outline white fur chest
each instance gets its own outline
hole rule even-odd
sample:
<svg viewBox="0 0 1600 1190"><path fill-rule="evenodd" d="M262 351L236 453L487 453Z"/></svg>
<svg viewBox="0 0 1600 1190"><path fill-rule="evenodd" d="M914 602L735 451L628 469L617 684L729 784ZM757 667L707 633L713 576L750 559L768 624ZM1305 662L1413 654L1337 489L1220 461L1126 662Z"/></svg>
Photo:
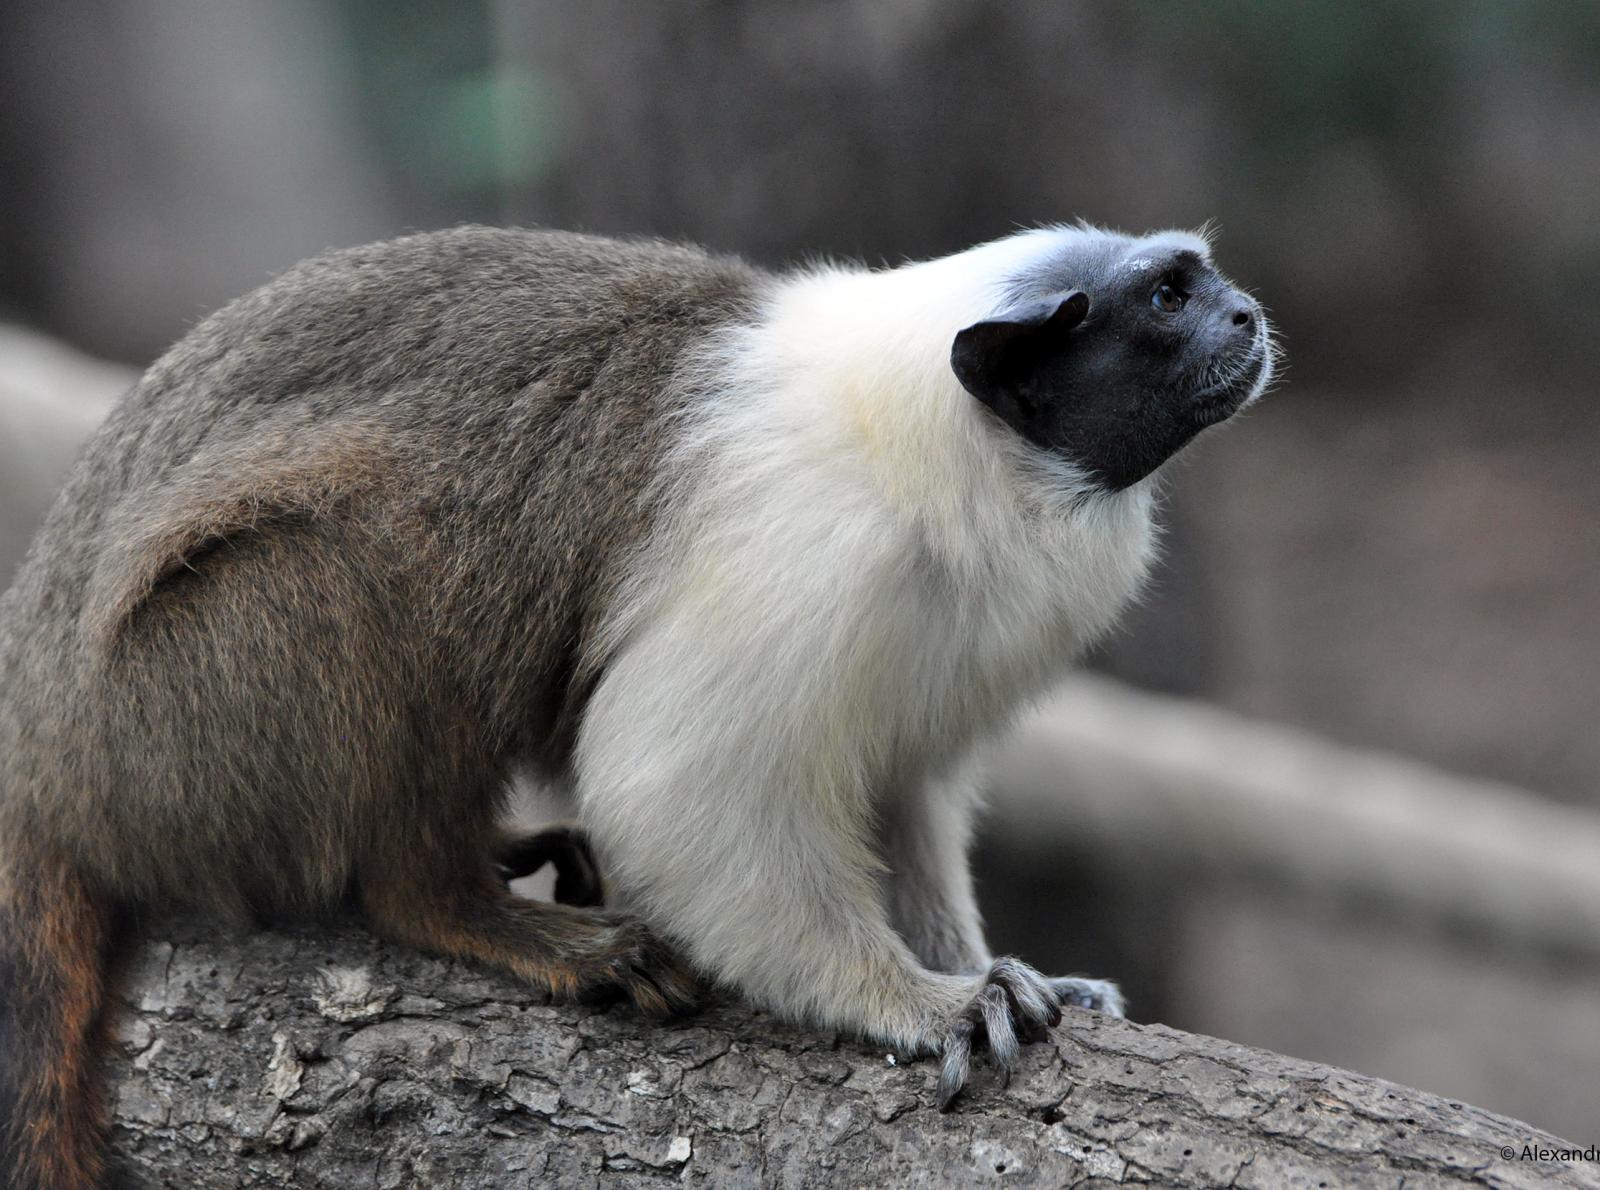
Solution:
<svg viewBox="0 0 1600 1190"><path fill-rule="evenodd" d="M1041 687L1111 622L1140 584L1154 550L1148 484L1115 494L1094 493L1067 465L1044 460L995 422L958 386L947 363L951 336L985 309L995 261L971 262L994 247L884 274L827 270L780 286L765 322L721 341L706 365L713 393L700 410L671 469L678 478L669 523L638 566L607 637L618 653L589 713L603 723L611 695L626 691L630 707L662 725L650 763L722 768L755 750L787 769L785 781L851 798L905 768L944 767ZM705 781L749 779L728 771L698 774Z"/></svg>

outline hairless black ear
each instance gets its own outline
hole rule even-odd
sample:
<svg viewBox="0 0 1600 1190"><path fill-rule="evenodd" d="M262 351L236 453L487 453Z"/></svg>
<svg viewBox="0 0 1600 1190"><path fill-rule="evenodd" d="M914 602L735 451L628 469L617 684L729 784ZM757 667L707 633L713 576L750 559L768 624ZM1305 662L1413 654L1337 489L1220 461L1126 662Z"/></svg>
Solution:
<svg viewBox="0 0 1600 1190"><path fill-rule="evenodd" d="M1059 338L1084 321L1089 309L1089 298L1084 292L1076 290L1016 306L1000 315L965 328L956 335L952 348L951 366L963 387L1010 423L1032 412L1027 383L1021 383L1041 343L1059 344Z"/></svg>

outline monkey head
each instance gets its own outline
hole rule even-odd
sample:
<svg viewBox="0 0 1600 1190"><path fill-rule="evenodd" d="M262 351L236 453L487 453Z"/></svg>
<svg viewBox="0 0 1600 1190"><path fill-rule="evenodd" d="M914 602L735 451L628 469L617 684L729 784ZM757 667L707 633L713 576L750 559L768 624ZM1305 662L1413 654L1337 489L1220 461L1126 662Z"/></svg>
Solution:
<svg viewBox="0 0 1600 1190"><path fill-rule="evenodd" d="M1119 491L1144 479L1204 428L1219 423L1259 396L1270 380L1275 350L1261 306L1215 271L1206 242L1193 235L1171 232L1138 239L1086 228L1039 233L1041 252L1000 286L996 312L955 335L950 362L962 386L1024 439L1077 465L1100 488Z"/></svg>

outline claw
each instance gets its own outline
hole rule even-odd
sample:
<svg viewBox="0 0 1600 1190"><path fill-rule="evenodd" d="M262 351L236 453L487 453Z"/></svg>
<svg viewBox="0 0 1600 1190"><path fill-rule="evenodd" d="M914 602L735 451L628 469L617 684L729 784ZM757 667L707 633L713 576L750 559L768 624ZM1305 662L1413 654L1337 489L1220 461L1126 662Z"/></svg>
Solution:
<svg viewBox="0 0 1600 1190"><path fill-rule="evenodd" d="M1048 979L1031 967L1014 958L995 959L982 985L951 1022L943 1046L944 1059L938 1082L938 1110L948 1112L968 1079L974 1035L987 1041L1000 1075L1001 1087L1007 1086L1019 1062L1021 1042L1039 1039L1062 1020L1062 1005L1093 1008L1120 1017L1123 1003L1120 991L1109 981L1074 978Z"/></svg>
<svg viewBox="0 0 1600 1190"><path fill-rule="evenodd" d="M1060 1007L1044 978L1030 967L1012 958L1004 957L996 960L991 969L990 979L1005 989L1013 1004L1017 1015L1027 1024L1042 1023L1053 1028L1061 1019Z"/></svg>
<svg viewBox="0 0 1600 1190"><path fill-rule="evenodd" d="M980 1014L991 1052L1002 1073L1002 1081L1008 1081L1012 1068L1016 1065L1020 1050L1013 1023L1013 1012L1006 989L996 984L990 984L979 993L975 1003Z"/></svg>
<svg viewBox="0 0 1600 1190"><path fill-rule="evenodd" d="M971 1041L975 1023L963 1015L951 1027L944 1042L944 1058L938 1085L938 1108L940 1112L948 1112L967 1080L970 1065Z"/></svg>

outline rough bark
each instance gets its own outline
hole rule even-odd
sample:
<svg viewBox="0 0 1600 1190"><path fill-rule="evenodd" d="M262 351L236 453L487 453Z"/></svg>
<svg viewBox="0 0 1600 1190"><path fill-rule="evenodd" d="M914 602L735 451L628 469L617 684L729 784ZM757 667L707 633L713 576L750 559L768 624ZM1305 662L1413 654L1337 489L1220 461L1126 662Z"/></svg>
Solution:
<svg viewBox="0 0 1600 1190"><path fill-rule="evenodd" d="M948 1116L933 1110L934 1063L901 1061L843 1037L786 1027L728 997L716 997L702 1014L663 1025L622 1007L552 1005L506 976L384 945L357 928L338 925L236 937L188 923L168 923L134 956L110 1079L117 1167L130 1186L489 1187L687 1184L812 1186L1003 1182L1052 1186L1138 1180L1178 1186L1426 1186L1475 1182L1492 1186L1600 1185L1594 1163L1521 1159L1523 1147L1574 1147L1501 1116L1366 1077L1212 1039L1080 1013L1028 1054L1021 1074L1003 1091L980 1063L970 1092Z"/></svg>

